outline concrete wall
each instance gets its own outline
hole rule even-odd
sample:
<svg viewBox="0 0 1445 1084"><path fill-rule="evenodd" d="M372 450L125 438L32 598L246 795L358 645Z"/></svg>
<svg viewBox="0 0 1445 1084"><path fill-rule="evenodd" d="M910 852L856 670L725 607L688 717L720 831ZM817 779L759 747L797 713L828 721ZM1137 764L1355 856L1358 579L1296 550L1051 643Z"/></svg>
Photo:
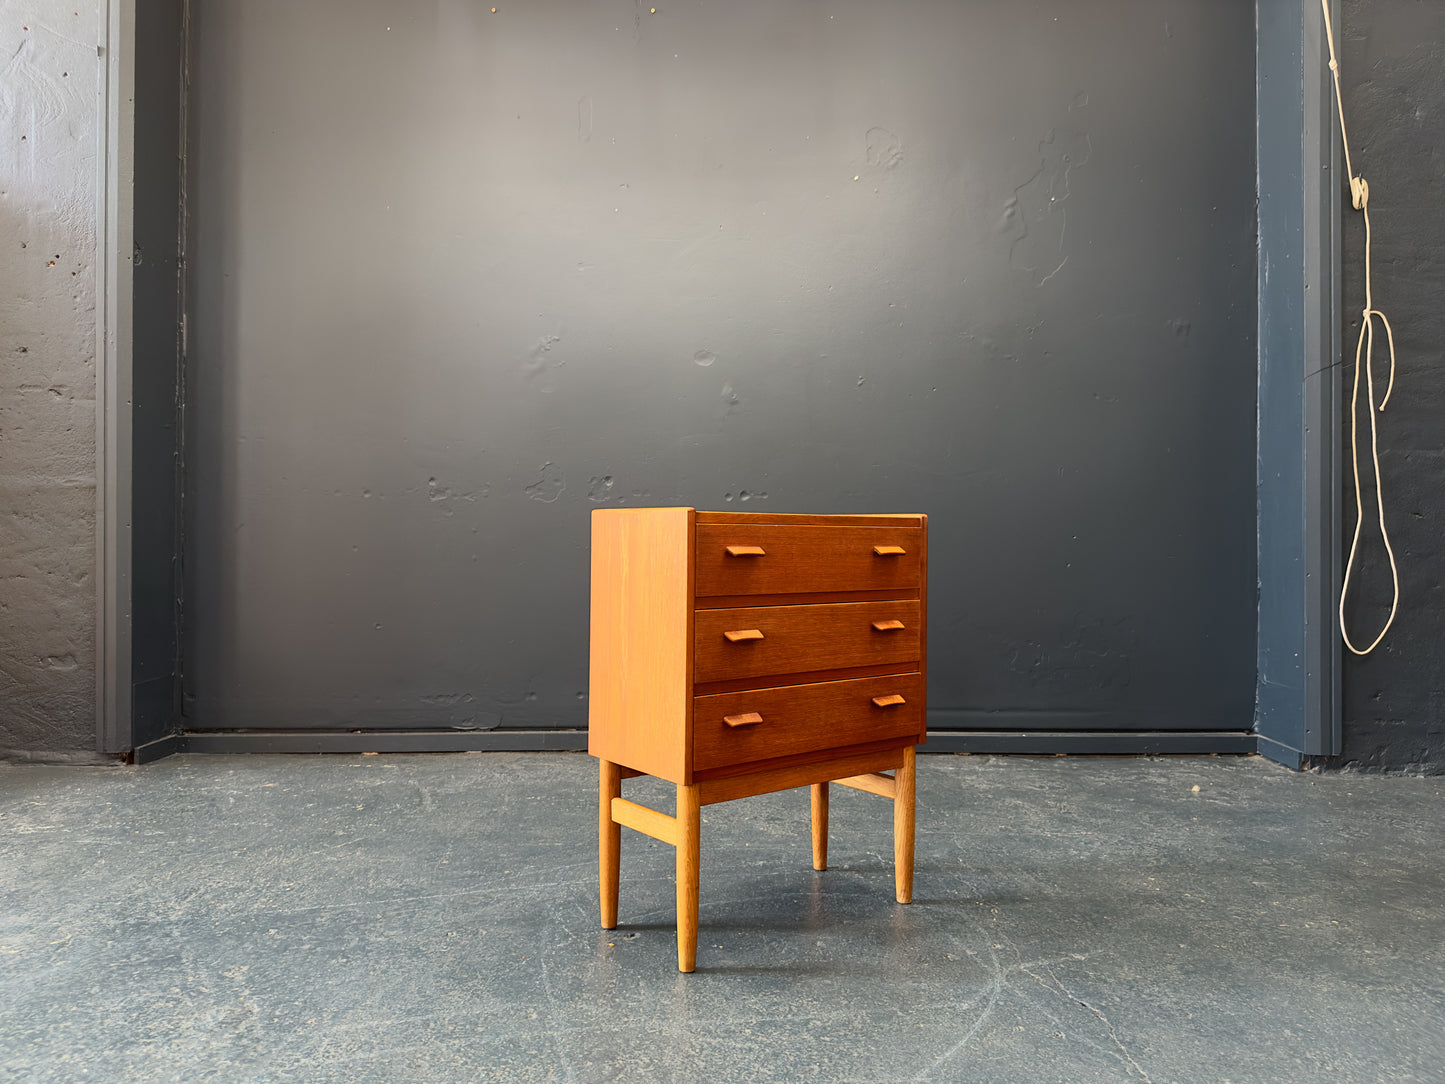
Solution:
<svg viewBox="0 0 1445 1084"><path fill-rule="evenodd" d="M1391 319L1400 360L1396 388L1387 410L1378 416L1387 520L1400 570L1403 596L1397 621L1380 648L1364 659L1345 655L1343 764L1445 772L1445 601L1441 565L1445 527L1445 493L1440 482L1445 453L1445 205L1445 149L1439 136L1445 125L1445 5L1417 0L1345 0L1340 56L1346 111L1355 169L1369 181L1374 247L1374 304ZM1366 503L1363 573L1350 610L1352 637L1368 645L1388 615L1392 587L1370 504ZM1347 211L1344 253L1346 392L1354 376L1353 357L1363 302L1363 224L1358 213ZM1355 520L1346 427L1344 545L1347 551ZM1376 379L1386 379L1388 356L1377 350ZM1369 420L1362 407L1359 424L1367 441Z"/></svg>
<svg viewBox="0 0 1445 1084"><path fill-rule="evenodd" d="M100 12L96 0L77 0L61 5L45 0L11 0L0 8L0 753L85 754L95 746L95 205Z"/></svg>

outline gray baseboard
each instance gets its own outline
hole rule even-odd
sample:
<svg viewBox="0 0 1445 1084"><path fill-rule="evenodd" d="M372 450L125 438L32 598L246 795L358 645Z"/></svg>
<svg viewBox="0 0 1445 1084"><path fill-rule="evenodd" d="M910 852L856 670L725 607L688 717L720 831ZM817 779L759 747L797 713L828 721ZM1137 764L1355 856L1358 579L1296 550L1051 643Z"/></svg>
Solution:
<svg viewBox="0 0 1445 1084"><path fill-rule="evenodd" d="M551 751L586 750L587 731L571 729L497 729L476 731L445 730L345 731L192 731L184 735L184 751L192 753L405 753L467 751Z"/></svg>
<svg viewBox="0 0 1445 1084"><path fill-rule="evenodd" d="M135 747L127 758L130 763L137 765L146 764L186 750L186 737L176 732Z"/></svg>
<svg viewBox="0 0 1445 1084"><path fill-rule="evenodd" d="M1258 751L1264 757L1294 771L1300 771L1307 767L1309 762L1301 751L1262 735L1257 735Z"/></svg>
<svg viewBox="0 0 1445 1084"><path fill-rule="evenodd" d="M1157 755L1252 754L1256 752L1256 735L1246 731L1052 731L930 730L920 752L1014 755Z"/></svg>
<svg viewBox="0 0 1445 1084"><path fill-rule="evenodd" d="M174 752L211 753L385 753L469 751L585 751L588 732L578 729L536 729L473 731L236 731L190 732L169 740L177 743L162 750L163 741L144 747L155 755L136 754L137 764ZM929 730L926 744L919 748L923 753L1017 755L1073 755L1252 754L1257 751L1256 736L1249 732L1188 731L991 731Z"/></svg>

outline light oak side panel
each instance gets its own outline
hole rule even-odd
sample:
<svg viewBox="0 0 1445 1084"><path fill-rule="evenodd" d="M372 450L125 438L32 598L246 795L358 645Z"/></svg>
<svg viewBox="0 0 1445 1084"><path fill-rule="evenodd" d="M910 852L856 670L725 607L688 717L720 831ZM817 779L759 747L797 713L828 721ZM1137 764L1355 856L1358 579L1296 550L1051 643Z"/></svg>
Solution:
<svg viewBox="0 0 1445 1084"><path fill-rule="evenodd" d="M687 753L690 744L692 619L691 580L693 510L689 508L594 509L592 520L589 710L589 751L592 755L678 784L691 782Z"/></svg>

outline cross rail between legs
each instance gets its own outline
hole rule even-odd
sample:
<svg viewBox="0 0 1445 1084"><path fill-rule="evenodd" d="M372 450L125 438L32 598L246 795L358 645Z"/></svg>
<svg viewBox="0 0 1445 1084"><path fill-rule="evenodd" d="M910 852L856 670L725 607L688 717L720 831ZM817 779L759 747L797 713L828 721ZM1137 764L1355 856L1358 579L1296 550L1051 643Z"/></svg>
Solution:
<svg viewBox="0 0 1445 1084"><path fill-rule="evenodd" d="M617 927L620 878L621 827L629 827L675 847L676 853L676 885L678 968L683 973L695 971L698 928L701 808L706 805L806 786L810 787L813 865L818 871L827 869L829 782L886 797L894 803L895 890L898 903L911 903L916 816L916 748L911 745L880 751L856 753L703 780L689 784L676 784L676 812L671 816L622 797L621 780L646 774L599 757L599 877L601 924L606 930Z"/></svg>

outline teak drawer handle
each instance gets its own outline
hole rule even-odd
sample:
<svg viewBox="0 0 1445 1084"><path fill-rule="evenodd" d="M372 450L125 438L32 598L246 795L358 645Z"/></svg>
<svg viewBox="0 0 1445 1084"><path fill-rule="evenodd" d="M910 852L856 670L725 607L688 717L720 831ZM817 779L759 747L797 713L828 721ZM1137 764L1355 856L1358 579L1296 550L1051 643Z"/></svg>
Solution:
<svg viewBox="0 0 1445 1084"><path fill-rule="evenodd" d="M905 628L903 622L899 620L877 620L872 622L872 626L875 630L882 631L890 631L901 630Z"/></svg>
<svg viewBox="0 0 1445 1084"><path fill-rule="evenodd" d="M764 634L759 629L746 629L742 630L733 630L724 632L724 636L731 642L736 642L758 640L764 639Z"/></svg>
<svg viewBox="0 0 1445 1084"><path fill-rule="evenodd" d="M762 547L753 545L729 545L726 548L727 555L735 557L754 556L760 556L765 555L765 551Z"/></svg>
<svg viewBox="0 0 1445 1084"><path fill-rule="evenodd" d="M880 556L894 556L903 555L907 552L903 547L894 545L878 545L873 547L874 554Z"/></svg>
<svg viewBox="0 0 1445 1084"><path fill-rule="evenodd" d="M734 728L738 727L758 724L763 722L763 718L759 713L753 712L749 713L729 716L725 716L723 721L730 727Z"/></svg>
<svg viewBox="0 0 1445 1084"><path fill-rule="evenodd" d="M882 707L888 707L906 704L905 698L899 694L892 694L872 698L872 702L877 706Z"/></svg>

